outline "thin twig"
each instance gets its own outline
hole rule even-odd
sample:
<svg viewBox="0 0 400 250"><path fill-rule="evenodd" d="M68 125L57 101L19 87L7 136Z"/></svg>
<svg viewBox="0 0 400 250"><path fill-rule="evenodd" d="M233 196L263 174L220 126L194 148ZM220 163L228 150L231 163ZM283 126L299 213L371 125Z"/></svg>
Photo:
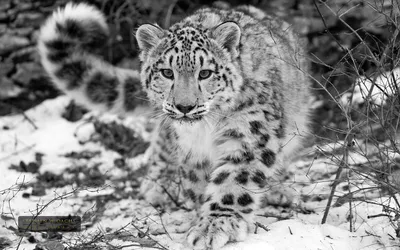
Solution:
<svg viewBox="0 0 400 250"><path fill-rule="evenodd" d="M38 128L37 126L29 116L22 110L18 108L13 105L3 102L0 102L1 104L5 105L14 109L24 117L24 119L26 119L32 126L36 131Z"/></svg>
<svg viewBox="0 0 400 250"><path fill-rule="evenodd" d="M162 245L157 241L152 238L149 234L148 232L144 232L139 228L132 222L131 225L138 231L143 235L147 237L151 240L153 241L161 247L161 249L166 250L168 250L168 248L167 248Z"/></svg>
<svg viewBox="0 0 400 250"><path fill-rule="evenodd" d="M255 230L255 234L257 234L257 231L258 227L262 228L263 229L267 232L271 230L266 226L258 222L255 222L255 227L256 225Z"/></svg>
<svg viewBox="0 0 400 250"><path fill-rule="evenodd" d="M169 6L167 11L164 24L164 28L166 28L170 27L172 13L175 6L178 0L174 0Z"/></svg>

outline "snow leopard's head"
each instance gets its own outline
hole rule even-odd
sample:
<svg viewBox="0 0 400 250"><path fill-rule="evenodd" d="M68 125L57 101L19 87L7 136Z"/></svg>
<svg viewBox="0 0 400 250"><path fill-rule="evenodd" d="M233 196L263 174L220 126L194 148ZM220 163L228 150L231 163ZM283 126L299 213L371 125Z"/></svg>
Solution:
<svg viewBox="0 0 400 250"><path fill-rule="evenodd" d="M136 33L136 36L141 53L140 58L142 62L141 74L142 84L152 102L158 107L162 108L163 112L171 119L182 122L194 122L223 110L227 110L234 105L234 98L238 92L242 81L241 75L234 63L237 59L241 32L239 26L233 22L225 22L207 30L197 23L191 25L179 23L172 26L169 30L165 30L155 25L147 24L140 26Z"/></svg>

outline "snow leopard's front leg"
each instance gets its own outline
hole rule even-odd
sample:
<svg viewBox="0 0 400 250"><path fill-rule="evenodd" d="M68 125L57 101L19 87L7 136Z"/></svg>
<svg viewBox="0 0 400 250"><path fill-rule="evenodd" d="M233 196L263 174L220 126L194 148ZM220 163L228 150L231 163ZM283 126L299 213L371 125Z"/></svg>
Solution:
<svg viewBox="0 0 400 250"><path fill-rule="evenodd" d="M240 126L227 127L216 142L220 155L219 160L214 167L205 194L205 201L201 207L200 216L188 233L188 244L195 249L218 249L231 241L241 241L245 239L253 222L254 212L258 207L269 186L279 183L279 167L281 163L281 157L279 140L273 131L274 125L279 126L279 121L270 123L268 128L264 126L265 120L261 119L244 123Z"/></svg>
<svg viewBox="0 0 400 250"><path fill-rule="evenodd" d="M154 205L160 205L167 204L182 205L187 208L194 208L198 209L204 200L204 196L205 188L209 179L209 174L211 163L209 159L196 159L192 157L192 153L184 150L178 146L177 141L178 136L175 130L168 125L161 129L157 129L158 133L154 134L155 137L147 154L150 155L148 172L144 178L141 185L140 192L145 200Z"/></svg>
<svg viewBox="0 0 400 250"><path fill-rule="evenodd" d="M140 193L146 201L154 205L176 204L180 202L179 200L180 194L183 194L183 190L181 190L181 175L179 165L176 154L177 153L176 142L176 133L167 126L161 129L159 124L156 129L150 147L146 153L149 157L148 170L141 183L140 189Z"/></svg>

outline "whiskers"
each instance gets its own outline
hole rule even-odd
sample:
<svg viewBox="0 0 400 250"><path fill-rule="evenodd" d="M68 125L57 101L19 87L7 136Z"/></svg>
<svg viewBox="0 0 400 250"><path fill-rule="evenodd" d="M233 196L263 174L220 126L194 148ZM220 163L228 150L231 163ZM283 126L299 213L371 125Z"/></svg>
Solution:
<svg viewBox="0 0 400 250"><path fill-rule="evenodd" d="M163 113L164 114L159 117L160 120L159 127L158 126L159 131L163 129L167 129L167 128L172 125L171 124L172 120L167 114Z"/></svg>
<svg viewBox="0 0 400 250"><path fill-rule="evenodd" d="M227 119L231 120L232 121L237 121L229 116L219 113L218 112L209 110L209 112L207 112L211 115L209 117L216 121L218 123L220 123L222 120Z"/></svg>
<svg viewBox="0 0 400 250"><path fill-rule="evenodd" d="M150 117L150 118L155 119L159 119L165 117L163 116L167 116L168 115L163 112L158 112L156 113L151 116Z"/></svg>
<svg viewBox="0 0 400 250"><path fill-rule="evenodd" d="M152 102L150 99L143 95L144 96L132 95L132 98L133 96L136 100L137 99L147 102L151 104Z"/></svg>
<svg viewBox="0 0 400 250"><path fill-rule="evenodd" d="M174 123L179 123L183 125L188 125L198 123L203 124L210 129L215 129L219 125L220 125L222 121L226 119L230 120L234 122L238 122L237 120L231 117L231 115L227 115L220 113L216 111L212 111L208 109L204 109L194 114L185 116L177 114L169 108L165 106L152 110L146 114L151 119L155 119L159 125L159 129L164 129L170 126Z"/></svg>
<svg viewBox="0 0 400 250"><path fill-rule="evenodd" d="M202 120L203 122L204 120L204 122L208 128L213 129L214 129L215 126L213 124L215 123L215 119L214 121L211 117L204 116ZM211 123L209 120L210 118L212 121Z"/></svg>
<svg viewBox="0 0 400 250"><path fill-rule="evenodd" d="M153 119L159 118L157 117L163 114L163 112L162 111L157 109L151 108L149 109L151 110L144 112L142 112L139 114L149 118L155 118Z"/></svg>

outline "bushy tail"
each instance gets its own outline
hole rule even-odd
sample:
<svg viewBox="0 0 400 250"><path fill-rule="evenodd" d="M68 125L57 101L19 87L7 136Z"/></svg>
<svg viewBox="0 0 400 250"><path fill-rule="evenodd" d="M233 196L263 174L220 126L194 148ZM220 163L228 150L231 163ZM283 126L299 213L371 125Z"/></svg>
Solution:
<svg viewBox="0 0 400 250"><path fill-rule="evenodd" d="M137 71L118 68L106 62L94 52L107 42L109 32L104 16L99 10L92 6L83 3L77 4L69 3L64 8L60 8L54 12L46 21L41 28L38 41L38 47L42 64L56 86L61 90L72 97L79 103L91 108L107 111L132 111L138 106L143 104L143 95L140 84L139 75Z"/></svg>

